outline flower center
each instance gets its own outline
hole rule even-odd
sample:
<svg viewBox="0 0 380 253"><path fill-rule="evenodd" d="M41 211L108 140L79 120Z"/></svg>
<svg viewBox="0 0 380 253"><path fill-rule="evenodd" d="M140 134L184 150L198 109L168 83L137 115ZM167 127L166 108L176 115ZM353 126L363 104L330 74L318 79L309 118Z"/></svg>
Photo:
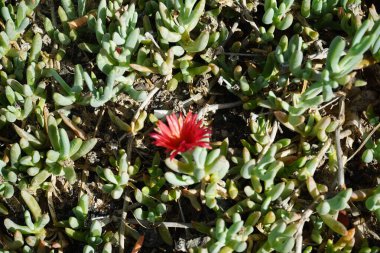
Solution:
<svg viewBox="0 0 380 253"><path fill-rule="evenodd" d="M178 151L181 153L182 153L192 148L192 145L186 142L186 140L182 140L179 145L178 147Z"/></svg>

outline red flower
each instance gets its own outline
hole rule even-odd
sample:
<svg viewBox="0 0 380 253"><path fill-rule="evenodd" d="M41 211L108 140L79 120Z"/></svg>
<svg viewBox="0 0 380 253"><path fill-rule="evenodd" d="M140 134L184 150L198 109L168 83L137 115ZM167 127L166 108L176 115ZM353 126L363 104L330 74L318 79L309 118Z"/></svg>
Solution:
<svg viewBox="0 0 380 253"><path fill-rule="evenodd" d="M186 151L194 149L196 147L200 147L211 148L208 140L206 139L210 137L211 131L206 127L202 126L202 122L197 119L197 114L192 114L192 112L188 112L185 118L181 113L178 119L175 114L170 115L166 117L168 125L159 120L155 129L156 132L151 134L151 137L156 140L152 143L157 146L164 147L170 154L170 158L173 159L177 154L186 152Z"/></svg>

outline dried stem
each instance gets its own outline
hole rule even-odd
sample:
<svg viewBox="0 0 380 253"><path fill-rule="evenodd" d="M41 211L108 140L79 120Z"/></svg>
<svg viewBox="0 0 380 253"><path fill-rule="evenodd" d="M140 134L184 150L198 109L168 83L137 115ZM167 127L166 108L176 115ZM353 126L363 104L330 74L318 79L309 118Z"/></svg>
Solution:
<svg viewBox="0 0 380 253"><path fill-rule="evenodd" d="M105 108L103 107L101 110L97 123L95 127L95 128L94 132L93 137L95 137L97 133L101 122L103 118L105 112Z"/></svg>
<svg viewBox="0 0 380 253"><path fill-rule="evenodd" d="M316 199L303 213L298 223L298 226L297 231L295 235L296 241L295 248L295 252L298 253L302 253L303 238L302 233L303 235L303 230L304 224L308 221L310 217L313 213L314 212L313 210L315 206L319 201L319 199Z"/></svg>
<svg viewBox="0 0 380 253"><path fill-rule="evenodd" d="M332 99L332 100L325 104L319 107L318 106L318 110L321 110L325 108L330 105L331 105L337 101L342 97L340 96L338 96Z"/></svg>
<svg viewBox="0 0 380 253"><path fill-rule="evenodd" d="M228 36L224 42L222 43L221 48L224 48L224 46L232 36L238 28L239 23L237 22L236 22L232 25L231 30Z"/></svg>
<svg viewBox="0 0 380 253"><path fill-rule="evenodd" d="M147 96L147 97L141 104L134 115L133 119L132 117L132 121L131 126L133 122L134 123L135 123L140 115L141 111L145 109L145 108L151 101L151 100L154 96L159 90L160 88L158 87L156 87L152 89ZM129 137L133 133L125 133L122 137L121 135L120 141L124 139L125 137ZM130 157L130 152L127 152L128 157ZM133 142L133 138L132 140L127 140L129 141Z"/></svg>
<svg viewBox="0 0 380 253"><path fill-rule="evenodd" d="M61 111L59 111L59 114L62 120L75 134L77 136L83 140L85 140L87 139L86 135L82 129L81 129L72 122L70 118L69 118ZM95 133L97 129L96 127L95 131Z"/></svg>
<svg viewBox="0 0 380 253"><path fill-rule="evenodd" d="M347 159L346 163L352 159L365 145L376 131L380 128L380 124L379 122L376 126L364 140L357 150Z"/></svg>
<svg viewBox="0 0 380 253"><path fill-rule="evenodd" d="M199 111L198 115L198 119L200 119L204 117L207 113L211 111L215 113L217 110L233 108L241 105L242 103L241 101L237 101L235 102L220 104L213 104L211 105L207 104Z"/></svg>
<svg viewBox="0 0 380 253"><path fill-rule="evenodd" d="M50 214L50 215L52 218L53 224L57 226L58 222L57 216L55 210L53 198L53 193L54 189L55 188L51 189L46 192L48 207ZM61 232L59 231L58 230L58 235L60 242L61 245L63 245L64 238ZM51 177L51 181L52 185L55 185L56 181L56 176L52 175ZM58 248L58 253L63 253L63 251L61 247L59 250Z"/></svg>
<svg viewBox="0 0 380 253"><path fill-rule="evenodd" d="M340 125L335 131L335 146L337 154L337 163L338 167L337 176L337 183L340 188L343 189L345 188L344 168L343 161L343 154L340 141Z"/></svg>
<svg viewBox="0 0 380 253"><path fill-rule="evenodd" d="M193 228L192 224L191 223L179 222L160 222L152 223L148 221L143 220L129 219L128 218L127 223L132 224L140 224L140 223L147 227L152 225L153 224L156 226L164 225L169 228L179 228L186 229Z"/></svg>
<svg viewBox="0 0 380 253"><path fill-rule="evenodd" d="M335 143L337 155L337 162L338 166L337 177L337 183L339 188L341 189L345 189L345 180L344 171L343 154L341 146L340 138L341 132L341 127L343 124L345 120L345 105L344 100L345 102L345 97L341 97L339 101L339 125L335 131Z"/></svg>
<svg viewBox="0 0 380 253"><path fill-rule="evenodd" d="M141 225L147 228L160 227L158 226L164 225L169 228L177 228L186 229L193 228L193 227L192 223L178 222L153 222L155 223L145 220L141 220L133 218L129 218L131 219L124 219L125 223L124 225L128 224L137 225ZM120 222L120 217L114 216L102 216L104 217L99 217L93 218L93 220L97 220L102 223L103 226L105 226L112 222ZM211 222L206 224L207 225L213 225L214 223L215 222Z"/></svg>
<svg viewBox="0 0 380 253"><path fill-rule="evenodd" d="M264 52L260 54L258 53L241 53L227 52L221 53L221 54L233 56L249 57L253 57L262 56L263 54L267 54L267 52L263 50Z"/></svg>
<svg viewBox="0 0 380 253"><path fill-rule="evenodd" d="M119 253L124 253L125 251L125 225L124 221L126 221L127 217L127 213L126 209L128 205L129 197L126 190L125 194L124 192L123 201L123 207L122 214L120 219L121 219L119 230Z"/></svg>
<svg viewBox="0 0 380 253"><path fill-rule="evenodd" d="M132 120L132 122L136 122L140 114L151 101L155 94L159 91L160 87L156 87L152 89L147 96L147 97L141 104L135 114Z"/></svg>
<svg viewBox="0 0 380 253"><path fill-rule="evenodd" d="M159 91L160 87L156 87L150 91L147 97L143 103L141 103L132 120L132 122L136 122L142 110L144 110L146 106L150 103L155 94ZM119 253L123 253L125 250L125 226L124 222L120 222L119 233ZM127 155L128 163L130 162L132 151L132 147L134 138L134 134L132 133L128 133L127 136L128 136L127 147ZM129 198L126 192L124 194L123 203L123 207L121 217L121 221L125 221L127 217L127 212L128 202Z"/></svg>
<svg viewBox="0 0 380 253"><path fill-rule="evenodd" d="M48 207L50 214L50 215L52 218L53 223L55 226L58 222L58 221L55 210L53 199L53 195L54 187L46 192L47 196ZM51 182L54 186L56 182L56 176L52 175L51 178Z"/></svg>
<svg viewBox="0 0 380 253"><path fill-rule="evenodd" d="M260 30L256 23L256 22L253 21L253 19L252 15L251 15L249 10L244 6L240 5L240 6L243 10L242 14L241 14L243 19L251 25L252 29L255 34L259 34L260 32Z"/></svg>

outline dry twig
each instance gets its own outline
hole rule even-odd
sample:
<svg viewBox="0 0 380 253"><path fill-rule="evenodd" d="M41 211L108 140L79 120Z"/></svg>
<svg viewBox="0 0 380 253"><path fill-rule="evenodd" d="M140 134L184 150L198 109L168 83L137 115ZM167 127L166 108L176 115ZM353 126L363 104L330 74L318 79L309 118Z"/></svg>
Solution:
<svg viewBox="0 0 380 253"><path fill-rule="evenodd" d="M83 140L86 140L86 136L83 130L82 130L71 121L71 119L66 116L65 116L63 112L59 111L59 114L63 121L75 134L77 136Z"/></svg>
<svg viewBox="0 0 380 253"><path fill-rule="evenodd" d="M298 226L297 231L295 235L296 242L295 247L295 252L298 253L302 253L303 238L302 233L303 235L303 230L304 224L308 221L309 221L310 216L312 215L314 211L314 207L318 204L319 200L320 199L316 199L302 214L302 215L298 223Z"/></svg>
<svg viewBox="0 0 380 253"><path fill-rule="evenodd" d="M228 103L222 104L213 104L211 105L207 104L199 111L198 115L198 119L200 119L204 117L207 113L211 111L211 112L215 113L217 110L234 108L235 107L239 106L243 103L241 101L237 101L235 102Z"/></svg>
<svg viewBox="0 0 380 253"><path fill-rule="evenodd" d="M146 106L150 103L155 94L159 91L160 87L156 87L150 91L147 97L143 103L141 103L132 120L132 123L136 122L142 110L144 110ZM119 233L119 253L123 253L125 249L125 226L124 222L120 222ZM128 133L127 136L128 136L127 149L127 155L128 163L130 162L132 150L132 145L134 138L134 134L132 133ZM128 202L129 199L126 193L124 193L123 204L122 214L121 217L122 221L126 220L127 216L127 212Z"/></svg>
<svg viewBox="0 0 380 253"><path fill-rule="evenodd" d="M48 207L50 215L52 218L53 224L57 226L58 222L57 216L55 210L54 202L53 200L53 196L54 186L56 182L56 176L52 175L51 178L51 182L53 186L53 188L49 190L46 192L47 198ZM63 246L64 238L61 232L59 231L57 231L61 246L62 244ZM61 247L59 250L58 248L58 253L63 253L63 251Z"/></svg>
<svg viewBox="0 0 380 253"><path fill-rule="evenodd" d="M95 137L97 133L101 122L103 118L105 112L105 108L103 107L100 113L100 115L98 119L97 124L96 124L94 132L93 137Z"/></svg>
<svg viewBox="0 0 380 253"><path fill-rule="evenodd" d="M346 163L350 161L365 145L376 131L380 128L380 124L379 122L376 126L364 140L357 150L347 159Z"/></svg>
<svg viewBox="0 0 380 253"><path fill-rule="evenodd" d="M336 180L339 188L341 189L345 189L345 182L344 169L343 154L341 146L341 137L340 139L341 131L341 127L343 124L345 120L345 102L344 104L345 98L346 97L342 96L339 101L339 125L335 131L335 141L337 156L338 171L337 172L337 178Z"/></svg>

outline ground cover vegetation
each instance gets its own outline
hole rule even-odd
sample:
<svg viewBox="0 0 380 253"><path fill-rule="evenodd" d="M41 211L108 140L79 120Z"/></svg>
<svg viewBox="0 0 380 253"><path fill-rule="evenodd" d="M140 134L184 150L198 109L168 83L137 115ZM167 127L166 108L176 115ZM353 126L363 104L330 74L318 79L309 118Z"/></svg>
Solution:
<svg viewBox="0 0 380 253"><path fill-rule="evenodd" d="M380 252L380 109L380 20L377 1L345 0L40 0L0 1L0 252L211 252L298 252L350 252L371 253Z"/></svg>

